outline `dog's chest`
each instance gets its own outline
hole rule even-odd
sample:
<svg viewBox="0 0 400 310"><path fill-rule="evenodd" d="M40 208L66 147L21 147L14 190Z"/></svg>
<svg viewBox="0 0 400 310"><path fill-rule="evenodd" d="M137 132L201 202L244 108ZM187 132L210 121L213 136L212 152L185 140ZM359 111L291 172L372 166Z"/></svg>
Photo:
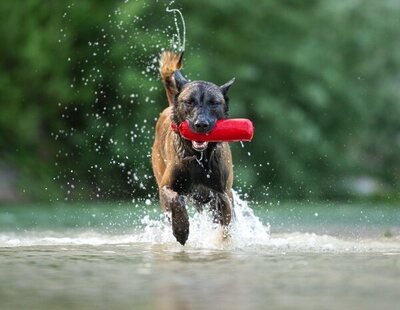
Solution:
<svg viewBox="0 0 400 310"><path fill-rule="evenodd" d="M201 185L219 192L223 192L226 184L226 174L225 170L223 166L215 162L211 162L204 160L193 160L186 164L184 168L180 170L176 178L177 182L178 191L180 191L188 193L198 186Z"/></svg>
<svg viewBox="0 0 400 310"><path fill-rule="evenodd" d="M201 185L217 191L223 191L226 178L224 171L224 167L214 162L210 162L206 160L194 160L188 165L187 170L189 177L189 182L192 188Z"/></svg>

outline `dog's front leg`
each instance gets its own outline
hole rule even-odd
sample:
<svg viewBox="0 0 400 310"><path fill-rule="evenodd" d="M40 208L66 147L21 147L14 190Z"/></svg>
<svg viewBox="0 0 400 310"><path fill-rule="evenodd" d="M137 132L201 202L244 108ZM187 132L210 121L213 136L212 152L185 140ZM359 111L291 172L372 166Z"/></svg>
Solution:
<svg viewBox="0 0 400 310"><path fill-rule="evenodd" d="M167 214L167 217L170 213L170 219L172 226L173 234L178 242L184 245L188 239L189 231L189 219L185 205L184 197L173 190L171 184L173 184L171 174L167 172L163 178L163 185L161 185L159 190L160 200L161 205L163 209Z"/></svg>
<svg viewBox="0 0 400 310"><path fill-rule="evenodd" d="M185 205L183 196L179 195L168 186L163 186L160 190L160 198L161 204L164 210L168 215L170 211L171 216L170 218L172 226L173 234L178 242L184 245L188 239L189 231L189 220L187 212Z"/></svg>
<svg viewBox="0 0 400 310"><path fill-rule="evenodd" d="M214 192L214 197L210 204L211 206L211 211L213 212L214 222L226 227L230 224L232 216L232 204L229 196L225 193Z"/></svg>

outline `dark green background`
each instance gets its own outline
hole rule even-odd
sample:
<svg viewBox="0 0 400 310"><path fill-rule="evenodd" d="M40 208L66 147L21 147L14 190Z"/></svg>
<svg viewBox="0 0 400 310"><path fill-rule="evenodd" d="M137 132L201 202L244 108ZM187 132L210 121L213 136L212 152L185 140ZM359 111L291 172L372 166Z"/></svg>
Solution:
<svg viewBox="0 0 400 310"><path fill-rule="evenodd" d="M187 35L184 72L190 79L203 79L222 84L234 76L238 79L231 91L231 116L251 118L256 126L255 137L251 143L233 145L236 176L235 187L258 200L307 199L314 200L339 199L397 199L400 186L399 174L400 162L400 2L387 0L289 1L276 0L256 1L218 0L192 1L177 1L174 7L181 8L186 19ZM167 103L156 69L157 56L162 48L169 48L172 35L176 33L173 14L165 12L167 1L111 1L85 0L73 1L0 1L0 103L0 200L115 200L152 198L156 195L149 157L152 142L155 119Z"/></svg>

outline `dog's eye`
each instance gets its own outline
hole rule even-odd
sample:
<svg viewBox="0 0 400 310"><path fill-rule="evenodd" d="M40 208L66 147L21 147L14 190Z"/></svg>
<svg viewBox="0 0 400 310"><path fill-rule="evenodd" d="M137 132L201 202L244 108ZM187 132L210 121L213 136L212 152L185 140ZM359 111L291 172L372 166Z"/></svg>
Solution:
<svg viewBox="0 0 400 310"><path fill-rule="evenodd" d="M183 102L185 103L183 104L190 106L191 106L195 103L194 102L193 100L188 100Z"/></svg>
<svg viewBox="0 0 400 310"><path fill-rule="evenodd" d="M209 105L214 106L220 105L219 104L219 102L217 101L209 101Z"/></svg>

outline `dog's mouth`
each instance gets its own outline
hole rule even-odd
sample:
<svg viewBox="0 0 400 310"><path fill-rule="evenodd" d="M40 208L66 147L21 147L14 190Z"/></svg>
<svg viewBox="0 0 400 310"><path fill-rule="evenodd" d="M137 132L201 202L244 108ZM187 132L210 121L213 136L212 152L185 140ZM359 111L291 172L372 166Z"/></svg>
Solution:
<svg viewBox="0 0 400 310"><path fill-rule="evenodd" d="M200 152L206 150L208 146L208 142L204 142L192 141L192 148L195 150Z"/></svg>

